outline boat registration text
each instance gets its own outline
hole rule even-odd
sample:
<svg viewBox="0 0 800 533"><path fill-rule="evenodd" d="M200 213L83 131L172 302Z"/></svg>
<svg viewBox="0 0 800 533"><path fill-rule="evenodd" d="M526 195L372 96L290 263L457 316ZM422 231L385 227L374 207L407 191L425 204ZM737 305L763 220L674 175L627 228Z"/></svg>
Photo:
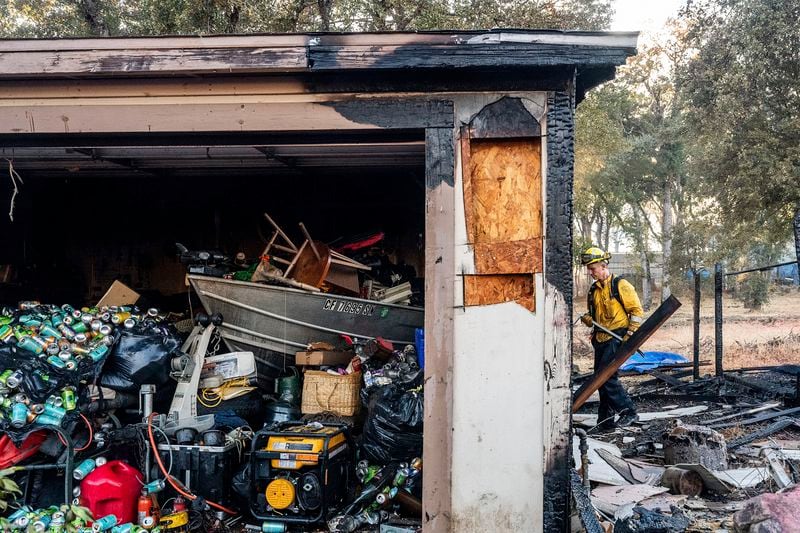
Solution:
<svg viewBox="0 0 800 533"><path fill-rule="evenodd" d="M348 300L326 299L322 310L360 315L367 316L372 316L375 310L376 306L372 304L353 302Z"/></svg>

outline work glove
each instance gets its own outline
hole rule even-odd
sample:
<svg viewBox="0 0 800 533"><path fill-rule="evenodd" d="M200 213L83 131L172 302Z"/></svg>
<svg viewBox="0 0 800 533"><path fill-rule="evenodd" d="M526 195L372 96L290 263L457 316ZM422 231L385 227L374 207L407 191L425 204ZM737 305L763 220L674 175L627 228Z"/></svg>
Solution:
<svg viewBox="0 0 800 533"><path fill-rule="evenodd" d="M583 314L580 319L583 324L588 327L592 327L594 323L591 314L587 313Z"/></svg>

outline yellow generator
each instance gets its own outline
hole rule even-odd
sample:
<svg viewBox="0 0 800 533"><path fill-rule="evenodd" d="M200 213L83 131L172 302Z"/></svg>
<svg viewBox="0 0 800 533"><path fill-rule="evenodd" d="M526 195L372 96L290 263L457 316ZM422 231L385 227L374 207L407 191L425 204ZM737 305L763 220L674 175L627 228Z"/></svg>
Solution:
<svg viewBox="0 0 800 533"><path fill-rule="evenodd" d="M316 422L304 425L294 422L286 422L255 433L253 438L251 458L252 490L250 501L250 511L256 519L279 521L290 523L309 524L325 521L334 509L345 501L350 483L350 477L353 466L353 450L348 425L321 423Z"/></svg>

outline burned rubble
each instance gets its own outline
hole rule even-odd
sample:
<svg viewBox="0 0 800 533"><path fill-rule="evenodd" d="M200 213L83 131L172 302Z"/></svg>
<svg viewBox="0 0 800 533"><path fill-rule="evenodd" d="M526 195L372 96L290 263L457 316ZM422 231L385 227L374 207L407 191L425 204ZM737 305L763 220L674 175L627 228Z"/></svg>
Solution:
<svg viewBox="0 0 800 533"><path fill-rule="evenodd" d="M606 531L725 531L752 532L796 530L795 509L800 478L800 426L796 418L798 394L795 365L764 367L726 371L721 379L709 376L694 380L686 372L687 363L676 363L639 372L621 372L636 402L640 417L636 424L603 432L597 426L593 397L573 417L577 429L574 444L575 467L586 483L572 485L573 489L587 495L596 513L592 515ZM573 524L591 531L584 508L576 515ZM585 459L589 468L582 468L581 439L586 434ZM587 378L577 375L576 384Z"/></svg>

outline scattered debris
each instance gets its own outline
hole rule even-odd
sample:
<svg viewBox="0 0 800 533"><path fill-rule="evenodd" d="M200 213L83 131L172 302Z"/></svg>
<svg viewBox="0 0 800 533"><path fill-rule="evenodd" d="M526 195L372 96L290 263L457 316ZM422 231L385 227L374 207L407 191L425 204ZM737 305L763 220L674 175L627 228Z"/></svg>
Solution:
<svg viewBox="0 0 800 533"><path fill-rule="evenodd" d="M664 436L664 457L667 464L688 463L698 463L711 469L721 470L727 468L728 464L725 438L719 433L705 426L683 424L679 422L669 433Z"/></svg>
<svg viewBox="0 0 800 533"><path fill-rule="evenodd" d="M584 486L581 478L575 470L571 470L571 483L572 495L578 514L581 524L586 533L604 533L605 531L601 525L596 515L587 490Z"/></svg>
<svg viewBox="0 0 800 533"><path fill-rule="evenodd" d="M663 419L684 417L698 414L707 410L709 406L702 405L693 407L679 408L657 412L639 412L639 422L646 422ZM586 427L592 427L597 425L597 415L589 414L573 414L573 423L579 425Z"/></svg>
<svg viewBox="0 0 800 533"><path fill-rule="evenodd" d="M670 467L665 470L661 480L661 485L670 489L672 494L692 496L699 496L703 489L703 480L697 472L674 467Z"/></svg>
<svg viewBox="0 0 800 533"><path fill-rule="evenodd" d="M800 411L795 390L780 371L770 366L747 374L748 386L731 379L706 378L689 381L684 369L663 367L632 379L637 383L631 387L640 415L639 422L633 426L597 433L595 429L586 430L595 436L590 441L592 499L601 523L613 522L613 531L733 531L732 515L760 505L758 516L752 514L736 523L737 532L800 531L797 520L788 528L781 523L780 509L800 478ZM573 415L574 425L593 428L598 421L592 404ZM755 504L747 500L757 494L775 491L782 494L766 494ZM665 491L648 496L652 488Z"/></svg>
<svg viewBox="0 0 800 533"><path fill-rule="evenodd" d="M633 508L630 516L616 521L614 531L616 533L681 533L686 531L690 522L689 516L675 506L671 508L672 512L670 516L649 510L641 506Z"/></svg>
<svg viewBox="0 0 800 533"><path fill-rule="evenodd" d="M636 485L616 486L600 486L592 490L591 495L591 500L594 505L599 511L612 515L621 507L630 504L637 504L642 501L657 495L665 493L669 490L664 487L655 487L644 484L634 484Z"/></svg>
<svg viewBox="0 0 800 533"><path fill-rule="evenodd" d="M589 470L589 477L591 481L612 485L622 485L630 483L612 467L599 455L598 451L603 450L617 457L621 457L621 451L615 445L592 438L588 438L587 442L589 447L588 456L590 465ZM581 468L580 461L579 441L576 436L573 440L573 457L576 469Z"/></svg>

